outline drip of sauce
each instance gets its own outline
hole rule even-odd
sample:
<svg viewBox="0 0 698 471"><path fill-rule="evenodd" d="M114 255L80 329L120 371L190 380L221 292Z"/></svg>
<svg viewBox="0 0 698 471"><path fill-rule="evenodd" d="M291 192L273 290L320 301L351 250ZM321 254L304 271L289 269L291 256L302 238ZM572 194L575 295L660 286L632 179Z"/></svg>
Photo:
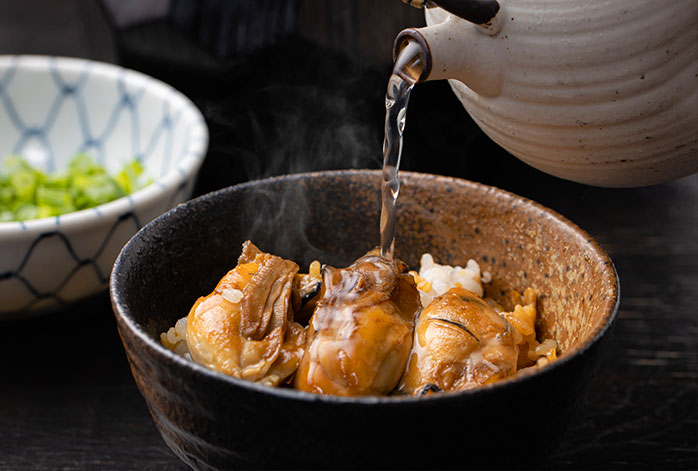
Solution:
<svg viewBox="0 0 698 471"><path fill-rule="evenodd" d="M414 41L407 41L397 57L388 85L385 102L386 111L385 126L385 133L383 147L383 161L381 194L382 198L380 225L380 232L381 242L380 247L381 255L392 260L394 251L396 228L396 203L399 192L399 184L398 173L402 151L402 137L405 125L407 108L411 91L419 79L424 69L424 59L423 52L419 44Z"/></svg>

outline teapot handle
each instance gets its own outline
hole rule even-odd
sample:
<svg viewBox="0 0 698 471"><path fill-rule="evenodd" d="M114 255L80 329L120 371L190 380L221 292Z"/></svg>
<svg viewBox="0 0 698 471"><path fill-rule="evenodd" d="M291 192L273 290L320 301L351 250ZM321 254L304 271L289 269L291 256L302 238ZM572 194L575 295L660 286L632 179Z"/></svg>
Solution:
<svg viewBox="0 0 698 471"><path fill-rule="evenodd" d="M496 0L401 0L405 3L416 8L431 8L438 7L450 13L474 24L480 27L483 32L490 35L496 34L501 28L501 15L497 16L501 9L499 2Z"/></svg>
<svg viewBox="0 0 698 471"><path fill-rule="evenodd" d="M430 0L428 2L445 10L459 17L475 24L481 25L486 24L492 20L500 10L500 6L497 0Z"/></svg>

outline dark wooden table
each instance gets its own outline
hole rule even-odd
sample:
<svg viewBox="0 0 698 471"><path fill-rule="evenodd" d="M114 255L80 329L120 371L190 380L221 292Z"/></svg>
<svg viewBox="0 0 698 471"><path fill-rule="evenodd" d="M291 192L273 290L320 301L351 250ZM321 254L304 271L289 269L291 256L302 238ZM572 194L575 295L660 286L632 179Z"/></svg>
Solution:
<svg viewBox="0 0 698 471"><path fill-rule="evenodd" d="M601 189L564 181L531 169L500 149L477 129L443 82L417 86L408 113L403 169L452 175L494 185L535 200L563 214L593 235L613 258L621 281L621 307L603 363L593 381L581 418L570 428L560 449L540 466L547 469L697 469L698 459L698 175L652 187L632 189ZM0 374L0 470L86 470L90 469L147 470L187 469L165 446L132 379L116 328L107 293L53 315L0 324L0 345L5 353ZM279 45L228 63L225 69L210 77L180 74L178 68L134 61L130 64L169 81L186 92L204 112L211 132L210 149L195 191L196 195L242 181L274 174L330 168L379 167L386 70L367 67L293 37ZM67 42L59 53L95 57L83 42L63 38ZM21 42L11 51L11 43L0 44L1 52L43 52Z"/></svg>

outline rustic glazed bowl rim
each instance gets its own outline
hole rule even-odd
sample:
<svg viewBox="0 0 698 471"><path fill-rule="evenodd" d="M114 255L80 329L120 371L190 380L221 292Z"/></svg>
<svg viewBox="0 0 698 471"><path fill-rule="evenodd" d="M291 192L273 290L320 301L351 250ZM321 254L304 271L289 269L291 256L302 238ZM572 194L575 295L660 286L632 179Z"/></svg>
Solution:
<svg viewBox="0 0 698 471"><path fill-rule="evenodd" d="M560 214L532 200L492 186L457 178L424 173L400 171L401 182L408 182L413 179L419 180L427 177L448 184L465 185L480 193L487 191L493 192L499 197L515 200L532 207L563 224L581 236L590 249L604 262L602 270L613 284L610 312L606 313L602 321L582 344L563 354L556 360L545 366L521 371L512 376L487 385L464 391L415 397L411 396L370 396L346 397L316 394L288 388L274 388L232 377L181 357L165 347L155 338L151 337L132 316L124 301L116 281L125 259L137 238L156 224L166 223L170 218L176 218L178 213L207 200L215 199L223 194L240 191L263 184L277 182L290 182L322 177L363 176L368 175L376 179L380 179L380 170L354 169L350 170L334 170L284 175L245 182L202 195L164 213L140 229L122 249L115 263L110 277L109 290L115 316L135 337L159 359L194 371L198 374L238 387L288 400L308 402L324 402L333 404L366 405L380 404L391 405L457 400L469 397L478 397L491 392L513 387L517 384L529 381L534 377L547 374L569 363L589 349L608 332L616 318L620 301L620 287L617 272L612 261L606 252L588 233Z"/></svg>

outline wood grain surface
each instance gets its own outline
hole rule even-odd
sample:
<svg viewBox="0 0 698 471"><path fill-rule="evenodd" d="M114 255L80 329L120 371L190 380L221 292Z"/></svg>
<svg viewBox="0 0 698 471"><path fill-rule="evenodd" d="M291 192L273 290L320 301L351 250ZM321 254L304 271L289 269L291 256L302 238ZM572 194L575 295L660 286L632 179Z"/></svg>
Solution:
<svg viewBox="0 0 698 471"><path fill-rule="evenodd" d="M457 176L490 184L530 198L561 213L594 236L613 258L621 281L621 302L618 320L580 418L568 432L561 448L540 466L546 469L697 469L698 460L698 175L651 187L631 189L601 189L564 181L531 169L493 144L471 121L445 83L427 83L415 88L408 113L403 161L403 169ZM165 447L130 374L106 292L54 315L0 323L0 344L4 353L0 378L0 470L181 470L188 469ZM245 180L276 174L332 168L379 167L386 68L360 66L353 60L294 36L273 47L235 60L215 82L177 75L177 68L160 69L125 63L171 82L191 96L207 118L211 134L210 149L196 188L196 195ZM2 26L18 3L0 0L0 53L49 52L110 60L109 54L85 46L84 39L101 34L84 27L79 34L60 36L62 28L79 27L94 11L81 14L64 12L42 20L43 30L59 34L62 44L22 39L19 34L37 23L14 10L13 35ZM503 450L510 432L502 431ZM84 2L66 2L79 7Z"/></svg>

